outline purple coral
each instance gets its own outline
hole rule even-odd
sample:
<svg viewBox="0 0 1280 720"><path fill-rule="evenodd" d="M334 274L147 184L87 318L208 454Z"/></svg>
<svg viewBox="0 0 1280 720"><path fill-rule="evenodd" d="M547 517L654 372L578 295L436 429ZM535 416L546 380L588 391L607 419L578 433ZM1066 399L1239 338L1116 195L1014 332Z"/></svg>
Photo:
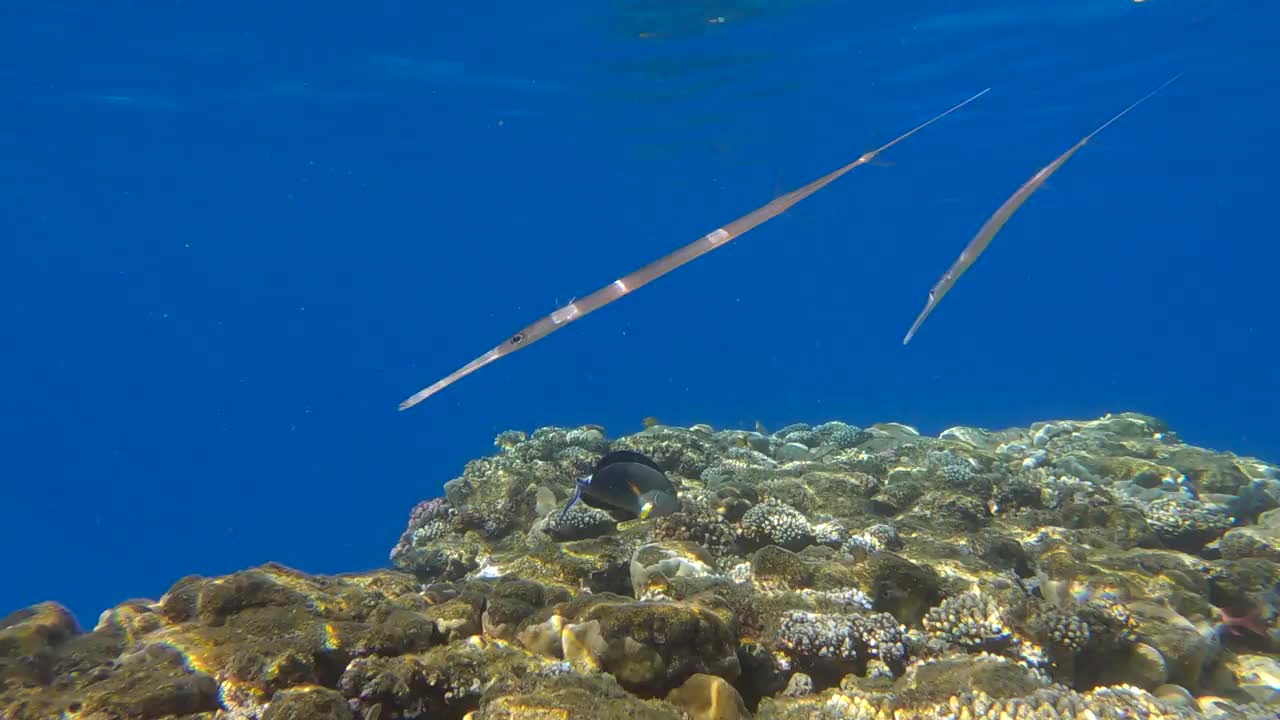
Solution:
<svg viewBox="0 0 1280 720"><path fill-rule="evenodd" d="M444 534L448 529L448 521L454 513L446 497L438 497L433 499L419 502L411 512L407 528L401 535L397 544L391 551L390 559L394 561L396 557L413 547L415 539L425 534L431 536L424 538L429 540Z"/></svg>

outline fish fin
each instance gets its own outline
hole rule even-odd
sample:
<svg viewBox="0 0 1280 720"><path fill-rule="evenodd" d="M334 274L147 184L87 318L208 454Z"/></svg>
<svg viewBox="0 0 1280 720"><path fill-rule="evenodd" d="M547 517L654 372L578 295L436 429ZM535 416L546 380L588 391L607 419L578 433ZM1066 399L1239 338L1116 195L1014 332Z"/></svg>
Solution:
<svg viewBox="0 0 1280 720"><path fill-rule="evenodd" d="M654 504L652 501L648 501L643 505L639 514L639 519L644 520L648 517L654 508Z"/></svg>
<svg viewBox="0 0 1280 720"><path fill-rule="evenodd" d="M627 485L634 494L638 497L642 494L642 490L632 481L628 481Z"/></svg>
<svg viewBox="0 0 1280 720"><path fill-rule="evenodd" d="M635 451L627 450L616 450L607 454L600 459L594 469L593 474L602 470L606 467L615 463L630 462L641 464L649 467L660 472L664 472L661 468L654 460L643 454Z"/></svg>
<svg viewBox="0 0 1280 720"><path fill-rule="evenodd" d="M582 488L581 484L575 484L575 490L572 497L562 511L560 516L560 520L563 521L572 507L580 500Z"/></svg>

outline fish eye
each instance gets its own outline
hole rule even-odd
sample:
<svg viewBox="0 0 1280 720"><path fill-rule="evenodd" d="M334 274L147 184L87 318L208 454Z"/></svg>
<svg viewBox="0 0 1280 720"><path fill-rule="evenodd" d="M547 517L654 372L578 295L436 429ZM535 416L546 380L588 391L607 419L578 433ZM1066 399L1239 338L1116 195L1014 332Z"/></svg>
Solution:
<svg viewBox="0 0 1280 720"><path fill-rule="evenodd" d="M523 341L525 337L523 333L518 333L510 338L509 343L513 345L517 345Z"/></svg>

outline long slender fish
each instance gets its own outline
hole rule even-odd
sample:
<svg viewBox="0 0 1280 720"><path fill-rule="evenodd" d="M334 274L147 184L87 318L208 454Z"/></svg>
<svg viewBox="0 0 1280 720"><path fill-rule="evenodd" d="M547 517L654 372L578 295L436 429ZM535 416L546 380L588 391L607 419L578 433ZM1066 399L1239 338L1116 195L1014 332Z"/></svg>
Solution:
<svg viewBox="0 0 1280 720"><path fill-rule="evenodd" d="M858 166L871 162L877 155L989 92L988 88L848 164L800 188L780 196L764 206L615 281L585 297L571 302L519 331L497 346L452 373L401 402L398 409L406 410L464 377L504 356L528 346L564 326L612 302L650 282L723 245L763 223L777 216Z"/></svg>
<svg viewBox="0 0 1280 720"><path fill-rule="evenodd" d="M960 277L978 258L1009 219L1036 190L1074 154L1101 131L1181 77L1180 73L1132 104L1090 133L1052 162L1041 169L1000 206L965 247L959 256L929 292L927 303L903 339L903 345L908 344L925 320Z"/></svg>

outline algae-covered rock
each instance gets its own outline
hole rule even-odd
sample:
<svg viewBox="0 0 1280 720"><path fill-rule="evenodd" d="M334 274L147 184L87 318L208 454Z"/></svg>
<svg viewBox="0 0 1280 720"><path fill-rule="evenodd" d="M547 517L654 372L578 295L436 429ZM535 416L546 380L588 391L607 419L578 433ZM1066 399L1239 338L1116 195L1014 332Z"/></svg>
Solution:
<svg viewBox="0 0 1280 720"><path fill-rule="evenodd" d="M1253 558L1266 560L1275 563L1280 563L1280 527L1255 526L1235 528L1226 532L1219 543L1220 551L1225 559L1234 560Z"/></svg>
<svg viewBox="0 0 1280 720"><path fill-rule="evenodd" d="M337 691L320 686L302 685L277 692L262 716L262 720L351 720L352 714L345 698Z"/></svg>
<svg viewBox="0 0 1280 720"><path fill-rule="evenodd" d="M476 708L485 692L503 679L522 676L544 670L548 664L542 659L504 643L470 640L434 648L427 653L406 655L390 658L370 657L354 658L335 685L345 698L358 700L362 706L382 705L381 715L388 717L440 716L457 717Z"/></svg>
<svg viewBox="0 0 1280 720"><path fill-rule="evenodd" d="M753 554L751 564L751 576L758 588L799 590L808 589L823 591L856 590L866 593L860 586L861 577L847 557L815 547L798 554L770 544Z"/></svg>
<svg viewBox="0 0 1280 720"><path fill-rule="evenodd" d="M860 586L866 588L875 609L892 614L901 623L910 625L918 623L927 611L942 600L940 580L936 572L927 566L914 563L897 554L888 552L878 552L870 555L856 568Z"/></svg>
<svg viewBox="0 0 1280 720"><path fill-rule="evenodd" d="M572 647L581 666L597 668L611 674L627 689L636 692L655 694L671 689L695 673L708 673L736 680L741 671L737 653L739 639L736 617L727 605L714 596L687 601L638 602L616 596L598 595L558 606L555 613L565 618L562 651L567 661Z"/></svg>
<svg viewBox="0 0 1280 720"><path fill-rule="evenodd" d="M183 652L163 645L150 645L122 657L118 665L98 680L87 684L80 693L80 700L70 702L67 709L74 709L89 717L110 717L147 719L189 715L219 710L218 683L209 674L188 670Z"/></svg>
<svg viewBox="0 0 1280 720"><path fill-rule="evenodd" d="M611 676L604 674L580 675L564 672L546 672L508 679L486 692L472 720L580 720L612 720L623 718L630 720L686 720L686 716L676 707L665 702L637 697L623 689Z"/></svg>
<svg viewBox="0 0 1280 720"><path fill-rule="evenodd" d="M58 657L58 649L78 634L79 628L72 614L58 603L46 602L12 613L0 620L0 681L7 683L47 683L52 681L55 663Z"/></svg>

